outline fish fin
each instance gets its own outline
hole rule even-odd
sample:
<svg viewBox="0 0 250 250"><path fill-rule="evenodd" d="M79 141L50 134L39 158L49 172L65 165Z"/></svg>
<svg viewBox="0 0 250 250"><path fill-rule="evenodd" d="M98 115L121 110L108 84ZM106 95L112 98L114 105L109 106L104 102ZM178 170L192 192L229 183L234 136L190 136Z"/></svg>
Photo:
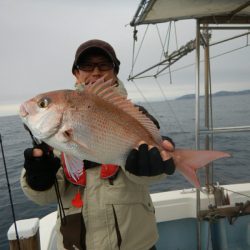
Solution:
<svg viewBox="0 0 250 250"><path fill-rule="evenodd" d="M202 167L215 160L218 159L226 157L230 157L230 154L229 154L225 152L218 151L204 150L188 150L176 149L173 154L174 161L177 169L182 173L187 180L193 184L196 188L200 188L200 183L196 174L197 169Z"/></svg>
<svg viewBox="0 0 250 250"><path fill-rule="evenodd" d="M92 153L92 152L88 146L83 142L78 142L77 140L73 139L70 140L79 146L84 149L85 152Z"/></svg>
<svg viewBox="0 0 250 250"><path fill-rule="evenodd" d="M98 156L95 151L94 151L90 148L89 148L87 144L86 144L82 141L80 142L74 139L71 139L71 141L83 149L86 154L91 155L96 158L93 160L92 161L100 162L101 161L98 157Z"/></svg>
<svg viewBox="0 0 250 250"><path fill-rule="evenodd" d="M83 161L71 155L65 154L67 153L62 153L62 159L67 170L69 174L75 181L79 180L80 177L83 172L84 164L83 166Z"/></svg>
<svg viewBox="0 0 250 250"><path fill-rule="evenodd" d="M134 118L141 124L155 137L156 141L161 142L161 137L159 133L159 131L155 124L137 107L126 97L121 95L116 91L115 90L116 86L110 84L112 84L112 79L108 81L100 80L99 80L91 84L89 84L85 87L84 92L98 96L111 104L122 110Z"/></svg>

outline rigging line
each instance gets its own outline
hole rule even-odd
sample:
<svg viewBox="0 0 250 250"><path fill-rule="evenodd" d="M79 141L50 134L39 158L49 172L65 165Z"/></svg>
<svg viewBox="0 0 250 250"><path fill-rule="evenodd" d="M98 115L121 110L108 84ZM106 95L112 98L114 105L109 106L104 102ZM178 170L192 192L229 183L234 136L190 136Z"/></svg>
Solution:
<svg viewBox="0 0 250 250"><path fill-rule="evenodd" d="M177 47L179 47L178 44L177 35L176 22L174 22L174 26L175 36L176 46L176 50L180 49Z"/></svg>
<svg viewBox="0 0 250 250"><path fill-rule="evenodd" d="M228 38L217 42L211 43L210 46L213 46L226 42L239 38L241 38L243 36L249 37L248 36L250 33L250 32L246 32L232 37L230 37Z"/></svg>
<svg viewBox="0 0 250 250"><path fill-rule="evenodd" d="M164 55L164 58L166 58L165 47L166 43L169 33L169 25L171 24L168 24L168 29L166 33L166 35L164 39L164 42L161 55L160 60L161 62ZM160 69L160 65L159 64L156 71L157 73L155 74L159 74L158 73ZM159 30L158 30L159 36L160 36ZM157 30L158 28L158 27L157 25Z"/></svg>
<svg viewBox="0 0 250 250"><path fill-rule="evenodd" d="M170 84L174 83L172 81L171 65L171 61L169 60L168 64L169 62L169 76ZM160 70L160 65L159 68L157 72L157 76L159 74ZM169 37L168 35L169 39L168 44L170 41L170 30L169 33ZM169 48L169 43L168 46ZM171 26L171 23L170 24Z"/></svg>
<svg viewBox="0 0 250 250"><path fill-rule="evenodd" d="M134 79L139 80L137 79L151 78L155 76L153 75L145 75L147 76L142 76L131 79L132 83L134 80Z"/></svg>
<svg viewBox="0 0 250 250"><path fill-rule="evenodd" d="M169 22L168 27L164 41L164 49L168 38L170 35L170 24ZM165 51L164 50L164 55L165 55ZM165 57L166 57L167 56L165 56Z"/></svg>
<svg viewBox="0 0 250 250"><path fill-rule="evenodd" d="M181 70L185 68L191 67L192 66L196 64L194 63L192 63L176 69L174 70L170 70L172 71L160 74L156 74L159 76L162 76L167 74L171 74L173 72ZM250 45L245 45L243 46L242 46L238 48L231 50L228 51L214 56L209 59L211 59L221 56L225 55L225 54L234 52L235 51L239 50L248 46ZM167 68L170 66L171 65L167 66L162 70L161 70L162 72ZM134 79L140 79L138 78L140 77L135 77ZM151 75L151 77L153 77L156 75ZM142 77L139 78L145 78L142 75ZM204 60L200 61L203 62L204 62Z"/></svg>
<svg viewBox="0 0 250 250"><path fill-rule="evenodd" d="M181 124L174 110L168 100L166 95L165 94L164 90L162 89L161 85L156 77L155 76L155 80L164 98L164 100L167 104L170 110L174 116L175 119L182 133L186 136L185 133L184 129L183 129Z"/></svg>
<svg viewBox="0 0 250 250"><path fill-rule="evenodd" d="M173 72L180 70L183 70L181 69L186 68L194 65L194 63L187 65L178 69L170 71L166 73L161 74L155 73L159 76L163 75L170 74ZM214 43L209 46L212 46L220 43L225 41L233 39L234 38L230 38L216 43ZM235 38L238 38L244 35L246 35L248 37L249 32L247 33L245 33L238 36L233 37ZM247 45L240 47L236 49L235 50L236 50L249 46L248 42ZM133 77L133 79L136 79L143 78L145 77ZM171 64L168 65L170 66L166 66L163 70L160 71L164 71L166 68L170 67ZM234 50L231 51L226 52L228 53L233 52ZM223 54L219 54L216 56L225 55ZM157 70L156 72L159 72L159 66ZM151 77L155 76L156 75L151 75ZM144 71L142 72L144 72L148 71L146 70ZM152 69L152 67L149 68Z"/></svg>
<svg viewBox="0 0 250 250"><path fill-rule="evenodd" d="M225 190L236 194L238 194L245 197L250 198L250 196L248 195L243 194L239 192L234 191L224 187L221 187Z"/></svg>
<svg viewBox="0 0 250 250"><path fill-rule="evenodd" d="M132 62L132 70L134 67L136 62L140 51L142 47L142 45L144 41L147 31L149 27L149 25L147 25L146 29L143 36L140 46L137 52L137 56L136 54L133 64ZM131 69L130 75L131 77L132 71ZM133 56L134 58L134 55Z"/></svg>
<svg viewBox="0 0 250 250"><path fill-rule="evenodd" d="M164 124L159 115L157 115L157 111L155 110L151 104L147 99L146 97L142 92L134 81L132 81L138 92L143 98L145 102L150 108L154 115L155 113L157 117L159 122L162 124Z"/></svg>
<svg viewBox="0 0 250 250"><path fill-rule="evenodd" d="M246 46L249 46L249 36L250 32L248 32L248 35L246 37Z"/></svg>
<svg viewBox="0 0 250 250"><path fill-rule="evenodd" d="M210 57L210 59L213 59L224 55L227 54L240 50L250 45L245 45L240 47L239 47L235 49L227 51L223 53ZM188 64L179 68L175 69L171 71L172 73L175 72L179 71L184 69L195 65L195 63L190 63L192 64ZM164 73L161 74L157 76L159 77L160 76L163 76L169 74L168 72ZM201 60L201 62L204 62L204 60ZM150 77L154 77L153 75ZM151 76L146 76L149 77ZM142 78L144 77L139 77Z"/></svg>
<svg viewBox="0 0 250 250"><path fill-rule="evenodd" d="M164 46L163 46L160 33L158 26L159 25L156 25L157 31L162 47L163 53L164 53L164 57L166 58L166 54L168 54L169 47L170 43L170 39L171 27L172 22L170 22L168 28L168 32L167 32L164 44ZM170 84L172 84L172 78L170 66L171 65L169 62L169 68L168 66L169 72L169 76ZM164 48L165 45L167 40L168 40L167 51L166 49L167 53L165 53ZM157 76L160 70L160 65L159 65L156 71L156 74ZM162 54L161 56L160 60L161 62Z"/></svg>
<svg viewBox="0 0 250 250"><path fill-rule="evenodd" d="M137 33L136 29L136 25L134 28L133 38L133 42L132 55L132 60L131 65L132 65L130 73L130 75L133 75L134 67L134 62L135 48L135 43L137 40L136 31Z"/></svg>
<svg viewBox="0 0 250 250"><path fill-rule="evenodd" d="M168 52L170 44L170 36L171 32L172 20L169 25L169 34L168 38L167 51ZM169 72L170 84L172 84L172 76L170 67L171 63L169 60L169 68L168 66L169 70L168 74ZM157 75L159 72L158 70Z"/></svg>
<svg viewBox="0 0 250 250"><path fill-rule="evenodd" d="M217 55L210 57L210 59L213 59L224 55L229 54L233 52L237 51L246 47L248 46L245 45L240 47L239 47L235 49L230 50ZM202 60L201 62L203 62Z"/></svg>
<svg viewBox="0 0 250 250"><path fill-rule="evenodd" d="M9 196L11 205L12 216L13 218L15 230L17 242L18 244L18 249L21 250L19 237L16 223L16 218L14 208L12 196L11 191L9 180L8 174L7 167L5 159L4 150L3 151L2 137L0 133L0 140L2 156L3 159L4 167L6 178L7 183L8 187Z"/></svg>
<svg viewBox="0 0 250 250"><path fill-rule="evenodd" d="M169 72L170 84L174 83L172 81L172 74L170 66L171 65L170 63L168 68Z"/></svg>
<svg viewBox="0 0 250 250"><path fill-rule="evenodd" d="M164 54L165 54L164 49L166 41L166 38L163 44L163 42L161 38L160 32L157 24L156 23L156 28L159 39L161 44L162 50L161 56L160 57L160 61L161 61ZM158 73L158 70L160 66L158 66L157 71Z"/></svg>
<svg viewBox="0 0 250 250"><path fill-rule="evenodd" d="M157 24L156 23L156 28L157 32L160 42L163 52L164 50L164 46L160 33L159 29Z"/></svg>
<svg viewBox="0 0 250 250"><path fill-rule="evenodd" d="M170 21L169 27L169 31L167 45L167 52L169 50L170 42L170 37L171 31L172 21Z"/></svg>

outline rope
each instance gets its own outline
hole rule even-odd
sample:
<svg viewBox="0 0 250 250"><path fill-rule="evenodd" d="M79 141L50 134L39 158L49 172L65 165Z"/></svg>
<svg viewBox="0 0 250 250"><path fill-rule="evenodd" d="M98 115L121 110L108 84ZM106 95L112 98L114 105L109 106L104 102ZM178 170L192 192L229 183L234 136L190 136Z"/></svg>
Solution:
<svg viewBox="0 0 250 250"><path fill-rule="evenodd" d="M175 36L176 48L178 51L179 48L177 39L177 35L176 22L174 22L174 26Z"/></svg>
<svg viewBox="0 0 250 250"><path fill-rule="evenodd" d="M236 51L240 50L249 46L250 46L250 45L244 45L246 46L242 46L232 50L227 51L223 53L210 57L210 59L212 59L222 56L226 54L232 53ZM190 63L192 64L188 64L178 68L171 71L172 73L175 72L191 67L195 65L195 63ZM169 74L169 72L165 72L167 73L163 73L159 75L158 76L158 77L163 76ZM149 76L141 77L139 78L154 77L154 75L153 75L147 75ZM204 62L204 60L201 60L201 62Z"/></svg>
<svg viewBox="0 0 250 250"><path fill-rule="evenodd" d="M161 62L163 55L166 59L166 56L168 53L170 41L171 24L173 22L170 22L168 26L168 31L167 29L166 35L164 40L164 44L162 41L160 33L158 26L159 25L156 25L157 31L159 38L160 41L162 46L162 53L160 59ZM169 72L170 82L172 85L172 79L170 67L169 65ZM157 68L156 73L157 76L160 70L160 64ZM166 53L164 49L167 41L168 41L166 48Z"/></svg>
<svg viewBox="0 0 250 250"><path fill-rule="evenodd" d="M218 54L214 56L210 57L210 60L214 59L221 56L225 56L224 55L232 53L245 48L249 46L250 46L250 45L248 42L246 45L238 47L239 48L234 49ZM158 77L165 76L163 75L171 74L171 73L180 71L187 68L191 67L195 65L195 63L191 63L186 65L185 65L181 67L177 68L173 70L170 71L172 72L166 72L158 75ZM136 79L149 78L155 77L155 75L147 75L145 76L141 76L136 78ZM204 62L204 60L201 60L201 62Z"/></svg>
<svg viewBox="0 0 250 250"><path fill-rule="evenodd" d="M162 47L162 51L160 59L161 62L163 55L166 59L166 55L168 54L170 39L171 25L172 22L170 22L168 26L168 31L167 29L166 35L164 40L164 44L162 41L160 33L158 26L159 25L156 25L157 31ZM169 67L170 83L172 83L172 79L171 74L170 65ZM160 70L160 64L157 68L156 73L157 76ZM165 50L165 46L168 39L168 43L166 47L166 53Z"/></svg>
<svg viewBox="0 0 250 250"><path fill-rule="evenodd" d="M184 130L182 127L181 123L178 118L172 107L167 98L164 91L163 90L157 78L155 76L155 79L156 83L159 88L161 93L164 98L164 100L168 106L172 114L173 114L176 121L182 133L185 135L185 131Z"/></svg>
<svg viewBox="0 0 250 250"><path fill-rule="evenodd" d="M165 131L163 132L167 132L166 131L167 124L165 123L164 122L160 117L160 116L156 110L155 110L151 104L152 103L148 101L146 97L142 92L134 81L133 80L134 85L136 88L138 92L143 97L144 101L150 109L154 115L155 115L157 119L160 123L161 124L165 126L163 126Z"/></svg>
<svg viewBox="0 0 250 250"><path fill-rule="evenodd" d="M224 187L223 188L224 190L237 194L238 194L245 197L250 198L250 196L248 195L242 194L242 193L231 190Z"/></svg>
<svg viewBox="0 0 250 250"><path fill-rule="evenodd" d="M132 59L133 57L132 61L133 60L132 64L132 68L130 73L130 77L132 75L134 68L136 62L140 51L142 47L143 42L145 38L149 25L147 25L146 29L143 36L140 46L137 52L137 54L134 58L135 50L135 41L137 41L137 35L135 36L134 34L134 38L133 41L134 39L133 46L133 52Z"/></svg>

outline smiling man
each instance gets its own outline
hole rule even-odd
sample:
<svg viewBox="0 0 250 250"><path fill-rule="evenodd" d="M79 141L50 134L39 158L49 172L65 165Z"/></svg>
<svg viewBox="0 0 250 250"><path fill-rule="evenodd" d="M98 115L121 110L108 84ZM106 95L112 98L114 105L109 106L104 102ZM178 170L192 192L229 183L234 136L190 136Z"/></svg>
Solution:
<svg viewBox="0 0 250 250"><path fill-rule="evenodd" d="M157 148L146 144L143 141L139 143L138 148L132 149L128 156L125 166L106 164L84 160L81 174L78 179L72 177L67 170L67 164L64 158L64 153L60 154L61 160L54 155L50 147L44 143L25 150L24 154L25 158L24 169L21 178L22 187L26 195L35 202L39 204L45 204L57 201L57 196L53 185L57 183L61 198L61 208L65 218L57 219L57 249L117 250L121 249L128 250L144 250L155 249L155 244L158 238L154 209L148 189L148 184L166 177L167 174L173 174L175 167L166 155L162 155ZM110 44L100 40L91 40L84 43L77 49L72 68L72 72L76 78L76 88L81 91L86 85L99 81L107 82L112 79L111 83L121 95L126 97L127 93L122 83L117 77L119 70L120 62L117 58L114 50ZM159 124L145 109L141 109L155 124L159 129ZM170 152L174 147L171 142L163 141Z"/></svg>

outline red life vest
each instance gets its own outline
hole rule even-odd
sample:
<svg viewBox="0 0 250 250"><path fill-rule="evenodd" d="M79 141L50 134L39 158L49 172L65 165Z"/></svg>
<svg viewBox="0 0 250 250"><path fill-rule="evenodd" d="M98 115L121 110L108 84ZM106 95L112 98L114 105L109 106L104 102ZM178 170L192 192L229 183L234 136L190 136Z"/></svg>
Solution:
<svg viewBox="0 0 250 250"><path fill-rule="evenodd" d="M64 154L63 152L61 155L62 164L65 176L67 179L69 181L75 185L81 186L84 187L86 186L86 175L87 173L83 163L82 161L82 166L83 170L81 174L78 179L79 180L74 179L69 173L66 166ZM100 165L100 178L103 179L109 179L116 175L119 170L119 166L118 165L108 164L104 164ZM81 208L84 204L84 202L82 199L80 189L78 189L77 193L76 193L71 202L73 206L77 208Z"/></svg>
<svg viewBox="0 0 250 250"><path fill-rule="evenodd" d="M64 153L62 153L61 156L62 164L65 176L67 179L67 180L76 185L83 186L83 187L86 186L86 168L85 170L84 165L82 162L83 166L83 170L78 180L75 180L69 173L67 169L64 157ZM100 167L100 178L103 179L107 179L111 178L116 175L119 169L119 167L118 165L110 164L101 164Z"/></svg>

